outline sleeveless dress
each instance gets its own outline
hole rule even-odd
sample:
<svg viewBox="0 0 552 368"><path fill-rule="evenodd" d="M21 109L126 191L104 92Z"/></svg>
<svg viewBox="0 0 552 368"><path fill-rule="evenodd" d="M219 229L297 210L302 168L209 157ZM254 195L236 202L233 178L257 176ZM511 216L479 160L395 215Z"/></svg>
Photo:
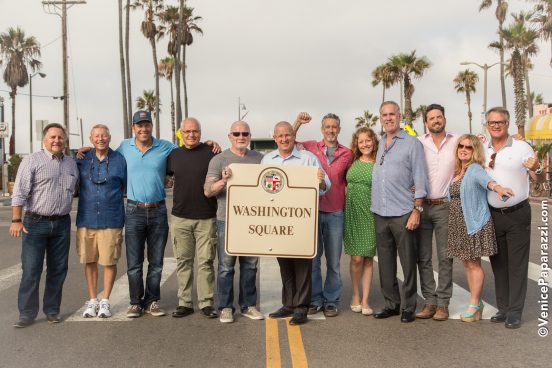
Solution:
<svg viewBox="0 0 552 368"><path fill-rule="evenodd" d="M470 236L467 231L464 216L462 210L460 196L460 186L463 179L452 183L450 189L451 200L450 205L448 227L448 247L447 256L450 258L458 258L461 260L473 260L485 256L490 256L497 253L497 245L492 217L477 233ZM487 205L487 202L481 205Z"/></svg>
<svg viewBox="0 0 552 368"><path fill-rule="evenodd" d="M376 239L374 217L370 210L371 204L372 175L374 164L355 160L347 172L346 176L347 186L345 205L345 228L344 235L345 253L352 256L374 257L376 253Z"/></svg>

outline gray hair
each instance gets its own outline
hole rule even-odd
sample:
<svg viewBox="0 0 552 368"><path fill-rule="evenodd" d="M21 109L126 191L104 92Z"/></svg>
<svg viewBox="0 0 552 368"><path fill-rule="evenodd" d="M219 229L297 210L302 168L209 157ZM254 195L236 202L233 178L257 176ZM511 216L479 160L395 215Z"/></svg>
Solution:
<svg viewBox="0 0 552 368"><path fill-rule="evenodd" d="M65 138L67 138L67 134L66 130L64 126L58 123L50 123L43 128L42 134L42 138L45 138L47 133L48 133L49 129L54 128L61 129L63 132Z"/></svg>
<svg viewBox="0 0 552 368"><path fill-rule="evenodd" d="M90 132L91 137L92 136L92 132L96 129L104 129L109 137L111 137L110 131L108 127L106 125L102 124L97 124L93 126Z"/></svg>
<svg viewBox="0 0 552 368"><path fill-rule="evenodd" d="M487 121L489 114L494 112L495 113L499 113L504 115L505 117L506 115L506 121L509 122L510 120L510 115L509 111L505 108L501 106L495 106L497 107L493 107L486 112L485 115L485 120Z"/></svg>

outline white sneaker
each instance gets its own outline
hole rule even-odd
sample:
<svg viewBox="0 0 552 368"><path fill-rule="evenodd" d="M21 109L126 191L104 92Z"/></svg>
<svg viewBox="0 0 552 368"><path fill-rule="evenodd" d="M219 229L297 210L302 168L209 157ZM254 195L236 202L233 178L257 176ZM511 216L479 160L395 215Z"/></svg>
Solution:
<svg viewBox="0 0 552 368"><path fill-rule="evenodd" d="M112 314L110 308L110 304L108 300L102 300L99 304L98 318L108 318L112 316Z"/></svg>
<svg viewBox="0 0 552 368"><path fill-rule="evenodd" d="M85 303L86 307L86 308L83 313L83 317L86 318L91 318L96 317L98 312L99 306L97 299L95 300L90 300Z"/></svg>
<svg viewBox="0 0 552 368"><path fill-rule="evenodd" d="M234 322L233 313L233 312L232 308L223 308L223 309L220 314L220 318L219 319L221 323L230 323Z"/></svg>
<svg viewBox="0 0 552 368"><path fill-rule="evenodd" d="M262 320L264 319L264 315L259 311L257 310L255 306L249 306L247 310L242 312L241 314L244 316L254 320Z"/></svg>

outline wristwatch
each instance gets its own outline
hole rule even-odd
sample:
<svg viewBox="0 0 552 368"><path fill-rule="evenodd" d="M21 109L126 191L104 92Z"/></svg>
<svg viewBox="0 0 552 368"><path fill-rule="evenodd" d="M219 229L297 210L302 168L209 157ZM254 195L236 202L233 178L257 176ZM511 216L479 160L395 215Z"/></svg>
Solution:
<svg viewBox="0 0 552 368"><path fill-rule="evenodd" d="M424 212L423 211L423 206L414 206L414 209L418 211L420 213Z"/></svg>
<svg viewBox="0 0 552 368"><path fill-rule="evenodd" d="M542 165L539 164L538 168L534 171L536 175L540 175L542 173L543 169Z"/></svg>

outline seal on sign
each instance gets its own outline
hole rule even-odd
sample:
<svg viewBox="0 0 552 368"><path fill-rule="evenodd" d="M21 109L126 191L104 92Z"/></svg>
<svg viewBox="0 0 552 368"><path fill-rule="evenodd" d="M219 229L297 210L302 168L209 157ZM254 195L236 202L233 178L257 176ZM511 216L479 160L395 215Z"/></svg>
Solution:
<svg viewBox="0 0 552 368"><path fill-rule="evenodd" d="M262 174L262 181L261 185L266 192L273 194L275 194L281 191L284 185L284 175L282 171L276 170L269 170Z"/></svg>

